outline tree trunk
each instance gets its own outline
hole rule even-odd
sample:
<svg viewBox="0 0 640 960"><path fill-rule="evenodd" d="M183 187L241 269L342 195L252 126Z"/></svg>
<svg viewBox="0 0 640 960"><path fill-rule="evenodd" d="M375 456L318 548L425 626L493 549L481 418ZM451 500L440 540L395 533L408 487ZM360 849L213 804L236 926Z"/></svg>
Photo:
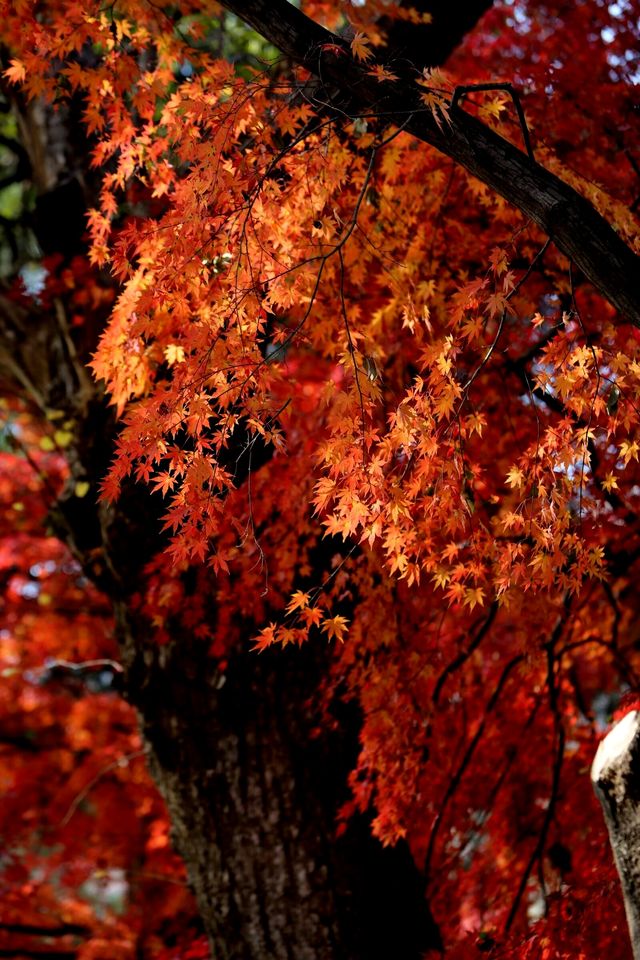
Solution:
<svg viewBox="0 0 640 960"><path fill-rule="evenodd" d="M615 725L599 746L591 771L592 780L596 794L601 803L622 888L634 959L640 960L640 713L633 709Z"/></svg>
<svg viewBox="0 0 640 960"><path fill-rule="evenodd" d="M281 651L272 656L238 652L222 674L207 656L206 646L186 639L161 647L141 642L140 627L133 627L123 606L120 611L129 697L139 710L151 771L167 803L172 822L174 843L184 859L216 960L386 960L390 957L416 958L440 942L424 896L424 886L405 845L385 850L372 836L364 818L350 825L342 838L336 838L336 811L346 796L346 775L355 758L357 717L341 718L339 735L318 728L313 692L328 648Z"/></svg>

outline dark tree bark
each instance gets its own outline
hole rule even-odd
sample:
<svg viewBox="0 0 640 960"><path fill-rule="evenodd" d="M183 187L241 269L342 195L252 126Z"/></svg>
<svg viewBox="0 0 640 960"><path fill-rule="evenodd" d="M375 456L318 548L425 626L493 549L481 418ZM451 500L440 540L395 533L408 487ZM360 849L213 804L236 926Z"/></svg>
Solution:
<svg viewBox="0 0 640 960"><path fill-rule="evenodd" d="M221 674L202 648L184 637L165 647L141 643L144 626L132 625L126 608L120 607L129 697L139 710L152 773L169 807L176 848L183 856L215 957L249 960L321 960L338 957L361 958L416 957L440 940L428 910L422 881L404 844L386 850L372 837L366 820L353 822L344 836L337 840L335 814L341 800L346 800L346 776L356 756L358 716L341 716L340 734L314 733L319 721L314 708L315 685L326 667L325 648L283 652L259 657L239 650Z"/></svg>

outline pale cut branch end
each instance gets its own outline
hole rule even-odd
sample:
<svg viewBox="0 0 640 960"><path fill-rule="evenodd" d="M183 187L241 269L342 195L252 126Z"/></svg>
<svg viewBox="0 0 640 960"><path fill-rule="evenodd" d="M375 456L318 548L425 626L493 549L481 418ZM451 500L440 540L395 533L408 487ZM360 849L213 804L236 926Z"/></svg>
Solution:
<svg viewBox="0 0 640 960"><path fill-rule="evenodd" d="M640 960L640 712L632 710L619 720L600 744L591 769L591 777L596 794L601 804L622 888L634 960Z"/></svg>
<svg viewBox="0 0 640 960"><path fill-rule="evenodd" d="M619 722L614 725L608 734L600 743L591 768L591 778L595 787L601 779L609 779L611 774L624 763L629 752L629 748L640 727L640 718L637 711L633 710L626 714Z"/></svg>

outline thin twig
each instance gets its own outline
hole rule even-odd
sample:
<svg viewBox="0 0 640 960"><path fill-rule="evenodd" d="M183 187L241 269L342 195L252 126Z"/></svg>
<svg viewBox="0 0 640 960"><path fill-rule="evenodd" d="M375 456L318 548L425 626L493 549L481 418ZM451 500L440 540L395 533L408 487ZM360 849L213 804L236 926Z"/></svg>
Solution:
<svg viewBox="0 0 640 960"><path fill-rule="evenodd" d="M464 664L480 644L490 628L494 620L498 610L498 601L494 600L490 606L487 615L480 626L468 647L461 651L442 671L435 685L432 695L432 703L437 706L443 688L446 681L458 668Z"/></svg>
<svg viewBox="0 0 640 960"><path fill-rule="evenodd" d="M542 856L558 799L560 778L563 764L566 738L558 701L558 680L556 674L557 661L555 651L570 613L572 600L569 594L565 594L563 610L559 617L551 637L545 645L547 660L547 685L550 710L554 719L554 755L550 793L543 821L536 843L526 864L505 923L504 932L508 933L515 919L531 873L536 863ZM543 885L543 896L547 897Z"/></svg>
<svg viewBox="0 0 640 960"><path fill-rule="evenodd" d="M145 755L145 750L142 749L128 754L123 755L100 770L95 776L80 792L74 799L68 809L65 815L60 822L61 827L66 826L88 794L99 781L106 775L113 770L127 766L130 761Z"/></svg>
<svg viewBox="0 0 640 960"><path fill-rule="evenodd" d="M432 827L424 863L424 875L428 878L436 840L449 802L457 789L478 745L483 737L488 718L495 706L513 669L524 660L524 655L520 654L513 658L507 663L493 692L486 705L484 715L473 737L468 746L456 771L449 781L446 791Z"/></svg>

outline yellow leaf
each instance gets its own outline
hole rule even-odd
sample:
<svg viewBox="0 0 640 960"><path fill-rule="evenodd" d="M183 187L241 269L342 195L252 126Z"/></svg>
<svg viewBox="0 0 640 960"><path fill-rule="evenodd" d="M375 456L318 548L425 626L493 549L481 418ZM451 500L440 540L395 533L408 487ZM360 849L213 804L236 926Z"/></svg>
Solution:
<svg viewBox="0 0 640 960"><path fill-rule="evenodd" d="M476 605L482 606L484 602L484 592L482 588L469 588L465 591L463 604L473 610Z"/></svg>
<svg viewBox="0 0 640 960"><path fill-rule="evenodd" d="M55 442L58 447L63 449L69 446L73 439L73 434L68 431L64 430L56 430L54 434L54 438Z"/></svg>
<svg viewBox="0 0 640 960"><path fill-rule="evenodd" d="M183 346L176 344L169 344L164 351L165 358L169 366L183 362L185 358L185 352Z"/></svg>
<svg viewBox="0 0 640 960"><path fill-rule="evenodd" d="M480 112L485 120L492 118L492 117L498 119L505 108L505 100L501 97L497 97L486 102L480 107Z"/></svg>
<svg viewBox="0 0 640 960"><path fill-rule="evenodd" d="M514 487L520 487L524 485L524 476L521 470L514 466L509 472L506 479L509 486Z"/></svg>
<svg viewBox="0 0 640 960"><path fill-rule="evenodd" d="M620 454L624 460L625 466L632 458L638 461L638 457L640 450L636 440L631 443L625 441L621 443L619 448Z"/></svg>
<svg viewBox="0 0 640 960"><path fill-rule="evenodd" d="M437 572L433 575L432 580L438 588L444 589L448 583L450 579L450 574L443 570Z"/></svg>
<svg viewBox="0 0 640 960"><path fill-rule="evenodd" d="M86 481L78 481L75 485L74 489L74 493L76 497L80 498L84 498L88 493L90 488L90 484Z"/></svg>
<svg viewBox="0 0 640 960"><path fill-rule="evenodd" d="M45 436L40 439L39 445L40 449L46 452L50 452L55 450L55 444L52 438L48 436Z"/></svg>
<svg viewBox="0 0 640 960"><path fill-rule="evenodd" d="M470 415L467 419L467 427L471 433L476 432L481 438L484 427L486 424L486 417L481 413Z"/></svg>

